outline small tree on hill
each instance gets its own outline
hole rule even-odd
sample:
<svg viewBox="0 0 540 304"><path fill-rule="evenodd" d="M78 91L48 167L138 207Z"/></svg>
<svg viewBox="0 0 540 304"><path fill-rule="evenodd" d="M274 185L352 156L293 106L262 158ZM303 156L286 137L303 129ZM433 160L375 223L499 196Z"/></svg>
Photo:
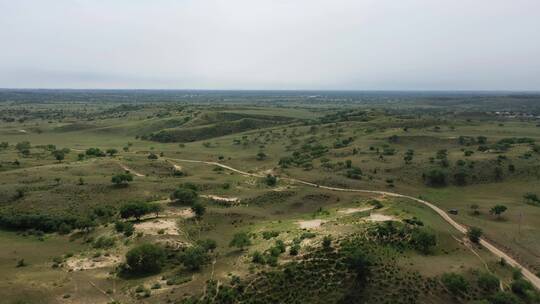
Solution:
<svg viewBox="0 0 540 304"><path fill-rule="evenodd" d="M251 241L249 236L248 234L244 232L239 232L241 233L236 233L233 237L233 238L229 244L229 247L236 247L243 251L244 247L251 245Z"/></svg>
<svg viewBox="0 0 540 304"><path fill-rule="evenodd" d="M256 158L258 160L263 160L267 158L267 156L264 152L260 151L262 152L257 153Z"/></svg>
<svg viewBox="0 0 540 304"><path fill-rule="evenodd" d="M479 243L481 237L483 233L482 229L481 229L477 227L470 227L468 230L467 235L471 242L475 243Z"/></svg>
<svg viewBox="0 0 540 304"><path fill-rule="evenodd" d="M133 175L130 173L121 173L115 175L111 178L111 182L118 186L122 185L123 186L127 186L129 182L133 181Z"/></svg>
<svg viewBox="0 0 540 304"><path fill-rule="evenodd" d="M128 251L126 255L126 263L128 266L130 272L138 274L151 274L156 273L160 271L165 260L165 253L164 249L156 245L152 244L142 244Z"/></svg>
<svg viewBox="0 0 540 304"><path fill-rule="evenodd" d="M209 262L209 257L205 249L199 246L193 246L185 249L183 253L180 258L183 264L187 269L192 270L198 270L205 264Z"/></svg>
<svg viewBox="0 0 540 304"><path fill-rule="evenodd" d="M170 198L173 203L182 204L192 205L197 201L198 195L196 191L190 188L184 187L180 187L172 193Z"/></svg>
<svg viewBox="0 0 540 304"><path fill-rule="evenodd" d="M118 151L118 150L113 148L109 148L111 149L107 149L106 152L108 154L110 154L108 155L112 157L119 152Z"/></svg>
<svg viewBox="0 0 540 304"><path fill-rule="evenodd" d="M498 205L493 206L490 210L490 214L498 215L497 216L498 220L499 219L501 218L501 214L505 212L507 209L507 207L503 205L498 204Z"/></svg>
<svg viewBox="0 0 540 304"><path fill-rule="evenodd" d="M145 202L132 202L124 204L120 208L120 217L126 219L134 217L137 221L143 216L154 211L150 206L152 206L151 205Z"/></svg>
<svg viewBox="0 0 540 304"><path fill-rule="evenodd" d="M61 150L56 150L52 152L53 157L55 157L55 159L59 162L61 162L65 157L65 153Z"/></svg>
<svg viewBox="0 0 540 304"><path fill-rule="evenodd" d="M149 203L148 205L149 211L150 213L154 213L157 219L158 216L159 218L159 213L163 211L163 206L157 203Z"/></svg>
<svg viewBox="0 0 540 304"><path fill-rule="evenodd" d="M431 250L431 248L436 246L437 242L436 235L430 232L423 229L416 229L412 235L412 241L416 249L425 254L429 253Z"/></svg>
<svg viewBox="0 0 540 304"><path fill-rule="evenodd" d="M265 181L266 185L267 185L271 187L275 186L277 183L277 178L274 176L270 174L269 174L265 177Z"/></svg>
<svg viewBox="0 0 540 304"><path fill-rule="evenodd" d="M197 202L196 203L195 202L191 208L191 209L195 215L195 217L199 220L201 219L204 214L206 210L206 208L201 203Z"/></svg>
<svg viewBox="0 0 540 304"><path fill-rule="evenodd" d="M449 291L453 294L459 294L463 293L467 291L469 287L469 284L463 276L459 274L455 273L446 273L442 275L441 280L442 282Z"/></svg>

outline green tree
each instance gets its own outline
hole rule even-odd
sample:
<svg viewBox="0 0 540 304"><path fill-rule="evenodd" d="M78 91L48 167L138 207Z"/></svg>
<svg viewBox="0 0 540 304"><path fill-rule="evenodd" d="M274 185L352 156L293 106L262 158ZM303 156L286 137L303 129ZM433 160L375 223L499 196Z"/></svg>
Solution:
<svg viewBox="0 0 540 304"><path fill-rule="evenodd" d="M192 270L198 270L205 264L209 262L209 257L204 248L197 246L193 246L185 249L185 250L181 256L181 260L183 264L187 269Z"/></svg>
<svg viewBox="0 0 540 304"><path fill-rule="evenodd" d="M490 304L518 304L522 302L514 295L510 293L499 291L489 298L490 302Z"/></svg>
<svg viewBox="0 0 540 304"><path fill-rule="evenodd" d="M327 250L331 248L332 240L333 239L329 236L325 236L322 241L322 247Z"/></svg>
<svg viewBox="0 0 540 304"><path fill-rule="evenodd" d="M442 275L441 280L442 282L449 291L453 294L459 294L467 292L468 288L469 288L469 284L463 276L459 274L455 273L446 273Z"/></svg>
<svg viewBox="0 0 540 304"><path fill-rule="evenodd" d="M271 187L275 186L277 183L277 178L274 176L270 174L269 174L265 177L265 181L266 185L267 185Z"/></svg>
<svg viewBox="0 0 540 304"><path fill-rule="evenodd" d="M112 157L118 153L118 150L113 148L109 148L111 149L107 149L106 152L110 156Z"/></svg>
<svg viewBox="0 0 540 304"><path fill-rule="evenodd" d="M507 209L507 207L503 205L498 204L498 205L493 206L490 210L490 214L498 215L497 216L498 220L499 219L501 218L501 214L505 212Z"/></svg>
<svg viewBox="0 0 540 304"><path fill-rule="evenodd" d="M196 191L190 188L185 187L181 187L177 189L171 194L171 201L178 204L183 204L192 205L197 201L198 195Z"/></svg>
<svg viewBox="0 0 540 304"><path fill-rule="evenodd" d="M424 229L417 229L413 232L412 237L412 242L414 245L416 249L425 254L428 254L431 250L433 246L434 248L437 244L437 239L435 234L431 232Z"/></svg>
<svg viewBox="0 0 540 304"><path fill-rule="evenodd" d="M267 157L267 155L263 152L262 151L258 153L257 152L256 159L261 161L262 160L266 159Z"/></svg>
<svg viewBox="0 0 540 304"><path fill-rule="evenodd" d="M60 162L65 159L65 153L61 150L56 150L52 152L53 158L54 156L56 160Z"/></svg>
<svg viewBox="0 0 540 304"><path fill-rule="evenodd" d="M159 213L163 211L163 206L157 203L149 203L148 205L149 211L150 213L154 213L157 219L158 216L159 218Z"/></svg>
<svg viewBox="0 0 540 304"><path fill-rule="evenodd" d="M111 182L119 186L127 186L129 182L133 181L133 175L130 173L121 173L115 175L111 178Z"/></svg>
<svg viewBox="0 0 540 304"><path fill-rule="evenodd" d="M191 209L197 219L200 220L204 214L206 210L205 206L198 202L195 202L191 208Z"/></svg>
<svg viewBox="0 0 540 304"><path fill-rule="evenodd" d="M500 281L497 277L490 273L484 272L479 275L477 283L480 288L487 292L495 292L499 290L500 282Z"/></svg>
<svg viewBox="0 0 540 304"><path fill-rule="evenodd" d="M483 233L482 229L481 229L477 227L470 227L467 232L467 235L470 241L474 243L479 243L481 237Z"/></svg>
<svg viewBox="0 0 540 304"><path fill-rule="evenodd" d="M229 247L236 247L242 250L246 247L251 245L251 241L249 235L245 232L235 233L229 244Z"/></svg>
<svg viewBox="0 0 540 304"><path fill-rule="evenodd" d="M151 274L156 273L160 271L165 260L165 253L164 249L156 245L152 244L142 244L128 251L126 255L126 263L129 268L130 272L138 274Z"/></svg>
<svg viewBox="0 0 540 304"><path fill-rule="evenodd" d="M432 186L446 186L447 182L447 173L441 170L437 169L433 169L426 174L424 174L425 181L427 185Z"/></svg>
<svg viewBox="0 0 540 304"><path fill-rule="evenodd" d="M133 217L138 221L143 216L149 213L153 212L153 211L148 203L144 202L130 202L125 204L120 207L120 214L121 218L127 219Z"/></svg>

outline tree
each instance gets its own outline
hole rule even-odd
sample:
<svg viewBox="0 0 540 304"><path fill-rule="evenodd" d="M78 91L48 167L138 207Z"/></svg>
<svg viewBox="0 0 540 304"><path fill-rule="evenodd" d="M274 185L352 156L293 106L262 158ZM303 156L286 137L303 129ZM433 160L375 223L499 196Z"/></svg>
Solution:
<svg viewBox="0 0 540 304"><path fill-rule="evenodd" d="M470 227L467 232L467 235L471 242L475 243L479 243L481 237L483 233L482 229L481 229L477 227Z"/></svg>
<svg viewBox="0 0 540 304"><path fill-rule="evenodd" d="M429 253L431 250L431 248L436 246L437 244L437 239L435 234L426 230L422 229L417 229L413 232L412 237L412 242L414 245L416 249L425 254Z"/></svg>
<svg viewBox="0 0 540 304"><path fill-rule="evenodd" d="M349 159L347 159L346 162L346 168L351 168L352 166L352 161Z"/></svg>
<svg viewBox="0 0 540 304"><path fill-rule="evenodd" d="M244 247L249 246L251 245L251 241L249 235L245 232L241 232L235 234L229 244L229 247L236 247L243 251Z"/></svg>
<svg viewBox="0 0 540 304"><path fill-rule="evenodd" d="M434 169L425 174L425 178L426 184L430 185L431 186L446 186L447 182L447 176L446 172L443 171L438 169Z"/></svg>
<svg viewBox="0 0 540 304"><path fill-rule="evenodd" d="M107 149L106 152L108 154L110 154L108 155L112 157L119 152L118 151L118 150L113 148L109 148L111 149Z"/></svg>
<svg viewBox="0 0 540 304"><path fill-rule="evenodd" d="M262 151L258 153L257 152L256 159L261 161L262 160L266 159L267 157L267 155L263 152Z"/></svg>
<svg viewBox="0 0 540 304"><path fill-rule="evenodd" d="M23 150L29 150L31 147L30 142L26 141L21 142L17 143L15 147L18 151L22 153Z"/></svg>
<svg viewBox="0 0 540 304"><path fill-rule="evenodd" d="M61 162L65 157L65 153L61 150L56 150L52 152L52 154L55 158L57 161Z"/></svg>
<svg viewBox="0 0 540 304"><path fill-rule="evenodd" d="M200 220L204 214L206 210L205 206L198 202L195 202L191 208L191 209L197 219Z"/></svg>
<svg viewBox="0 0 540 304"><path fill-rule="evenodd" d="M270 186L271 187L276 185L277 183L277 178L274 176L270 174L269 174L265 177L265 181L266 185Z"/></svg>
<svg viewBox="0 0 540 304"><path fill-rule="evenodd" d="M507 207L503 205L498 204L498 205L493 206L490 210L490 214L498 215L497 216L499 220L501 218L501 214L505 212L507 209Z"/></svg>
<svg viewBox="0 0 540 304"><path fill-rule="evenodd" d="M216 249L217 247L217 243L215 240L211 239L207 239L203 240L198 240L197 242L198 246L202 247L205 251L212 251Z"/></svg>
<svg viewBox="0 0 540 304"><path fill-rule="evenodd" d="M205 264L209 262L209 257L204 248L197 246L193 246L185 249L185 250L181 256L181 260L183 264L187 269L192 270L198 270Z"/></svg>
<svg viewBox="0 0 540 304"><path fill-rule="evenodd" d="M518 304L522 302L514 295L510 293L499 291L489 298L490 302L490 304Z"/></svg>
<svg viewBox="0 0 540 304"><path fill-rule="evenodd" d="M469 284L462 275L455 273L446 273L442 275L441 280L442 282L449 291L453 294L463 293L467 291L469 286Z"/></svg>
<svg viewBox="0 0 540 304"><path fill-rule="evenodd" d="M163 206L157 203L148 203L149 213L155 213L156 218L159 217L159 213L163 211Z"/></svg>
<svg viewBox="0 0 540 304"><path fill-rule="evenodd" d="M359 282L363 282L370 274L370 268L372 263L368 256L364 252L364 251L359 248L354 248L352 252L348 254L345 260L347 264L349 269L353 271L356 275L356 280Z"/></svg>
<svg viewBox="0 0 540 304"><path fill-rule="evenodd" d="M154 153L150 153L147 158L151 160L155 160L158 159L158 155L157 155Z"/></svg>
<svg viewBox="0 0 540 304"><path fill-rule="evenodd" d="M125 204L121 206L120 210L120 214L121 218L127 219L133 217L138 221L139 221L141 217L149 213L153 212L153 211L148 203L144 202L131 202Z"/></svg>
<svg viewBox="0 0 540 304"><path fill-rule="evenodd" d="M464 171L462 170L454 174L454 180L456 185L461 186L465 186L467 183L467 178L468 174Z"/></svg>
<svg viewBox="0 0 540 304"><path fill-rule="evenodd" d="M495 292L499 290L500 282L500 281L497 277L490 273L484 272L479 275L478 280L478 286L482 289L487 292Z"/></svg>
<svg viewBox="0 0 540 304"><path fill-rule="evenodd" d="M156 245L152 244L142 244L128 251L126 255L126 262L129 268L129 271L134 273L141 274L150 274L159 272L165 260L165 253L164 249Z"/></svg>
<svg viewBox="0 0 540 304"><path fill-rule="evenodd" d="M479 209L479 205L475 204L471 204L470 207L472 211L472 214L476 216L480 215L480 211L477 209Z"/></svg>
<svg viewBox="0 0 540 304"><path fill-rule="evenodd" d="M184 186L177 189L171 194L171 200L175 203L183 204L192 205L197 201L198 195L196 191L190 188L188 188Z"/></svg>
<svg viewBox="0 0 540 304"><path fill-rule="evenodd" d="M115 175L111 178L111 182L117 185L127 186L129 182L133 181L133 175L130 173L121 173Z"/></svg>
<svg viewBox="0 0 540 304"><path fill-rule="evenodd" d="M332 240L333 239L329 236L325 236L322 241L322 247L327 250L331 248Z"/></svg>

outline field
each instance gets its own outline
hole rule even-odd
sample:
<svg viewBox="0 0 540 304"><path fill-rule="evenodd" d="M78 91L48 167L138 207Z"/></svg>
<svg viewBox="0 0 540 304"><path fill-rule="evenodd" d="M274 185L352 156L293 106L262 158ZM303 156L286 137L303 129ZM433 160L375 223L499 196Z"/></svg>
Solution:
<svg viewBox="0 0 540 304"><path fill-rule="evenodd" d="M356 189L396 193L425 200L446 211L455 221L469 228L481 228L481 238L495 245L537 277L540 270L540 96L501 94L443 94L324 92L246 92L2 91L0 95L0 286L4 303L539 303L540 295L515 268L452 226L428 206L406 197L348 191ZM125 255L144 245L154 246L159 266L138 271ZM487 274L499 280L494 289L482 283Z"/></svg>

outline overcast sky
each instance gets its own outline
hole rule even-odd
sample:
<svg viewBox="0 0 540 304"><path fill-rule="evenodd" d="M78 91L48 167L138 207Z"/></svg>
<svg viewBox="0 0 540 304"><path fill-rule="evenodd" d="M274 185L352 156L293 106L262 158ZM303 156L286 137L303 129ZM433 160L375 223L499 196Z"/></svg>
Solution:
<svg viewBox="0 0 540 304"><path fill-rule="evenodd" d="M321 89L392 90L540 90L540 0L169 0L0 0L0 88L129 88L188 89Z"/></svg>

